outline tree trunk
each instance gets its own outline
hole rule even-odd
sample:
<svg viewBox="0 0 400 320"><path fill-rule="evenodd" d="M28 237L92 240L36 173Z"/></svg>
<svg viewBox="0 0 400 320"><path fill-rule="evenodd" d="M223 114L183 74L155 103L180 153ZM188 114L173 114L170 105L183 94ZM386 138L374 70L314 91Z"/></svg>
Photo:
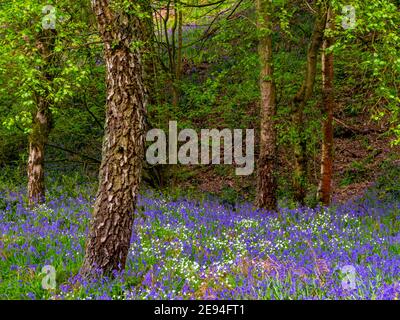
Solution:
<svg viewBox="0 0 400 320"><path fill-rule="evenodd" d="M257 182L257 192L255 204L258 208L263 208L273 211L277 210L277 198L276 194L277 190L276 172L277 166L277 149L275 120L276 110L276 98L273 65L272 24L271 17L272 4L267 0L257 0L256 3L258 15L258 29L260 33L259 46L259 55L261 64L260 81L261 103L260 146L260 153L258 161Z"/></svg>
<svg viewBox="0 0 400 320"><path fill-rule="evenodd" d="M174 13L175 17L173 30L172 33L173 59L175 60L173 66L175 70L171 70L174 73L172 81L172 104L175 111L178 111L180 96L179 82L181 78L182 60L182 55L183 33L183 26L182 19L183 17L181 8L178 9L179 1L174 1ZM175 32L177 28L178 34L177 45L175 42Z"/></svg>
<svg viewBox="0 0 400 320"><path fill-rule="evenodd" d="M143 72L144 74L143 79L146 89L148 93L148 104L157 104L157 98L155 93L156 79L158 69L156 60L157 58L155 50L155 38L153 18L153 10L150 1L146 1L146 2L142 4L142 9L145 14L144 16L143 23L140 24L142 29L140 33L142 43L141 52L141 56L143 67Z"/></svg>
<svg viewBox="0 0 400 320"><path fill-rule="evenodd" d="M179 81L181 80L182 68L182 57L183 37L183 16L182 9L178 9L178 41L177 54L176 73L176 80Z"/></svg>
<svg viewBox="0 0 400 320"><path fill-rule="evenodd" d="M330 205L332 192L331 188L332 184L333 166L333 129L334 91L334 56L332 52L326 52L327 49L333 45L334 39L328 34L323 42L322 65L322 87L324 119L323 124L323 136L321 156L321 178L318 191L318 198L326 206ZM332 12L331 8L328 12L328 18L326 26L326 30L332 30L334 26Z"/></svg>
<svg viewBox="0 0 400 320"><path fill-rule="evenodd" d="M295 96L293 100L293 122L296 132L296 141L294 141L294 170L293 181L294 197L296 201L304 206L307 189L307 157L306 153L307 147L304 124L304 110L307 103L312 95L315 82L318 53L322 43L324 30L326 23L326 10L322 7L316 18L310 45L308 49L306 71L303 83L300 89Z"/></svg>
<svg viewBox="0 0 400 320"><path fill-rule="evenodd" d="M48 105L45 99L41 97L38 97L38 109L34 117L32 130L29 137L28 176L28 199L30 207L45 201L44 167L45 151L45 145L47 142L50 130L51 116Z"/></svg>
<svg viewBox="0 0 400 320"><path fill-rule="evenodd" d="M36 111L32 116L33 120L33 124L29 138L29 151L27 171L28 179L28 202L31 207L37 204L45 202L44 164L45 156L45 148L52 126L52 119L47 89L43 92L36 94ZM41 57L45 63L41 71L45 80L49 82L53 81L53 74L50 70L55 58L53 52L57 31L49 29L50 30L42 30L36 40L36 46Z"/></svg>
<svg viewBox="0 0 400 320"><path fill-rule="evenodd" d="M85 276L90 277L96 274L107 274L124 269L131 239L136 202L141 178L144 150L146 94L143 77L143 68L140 57L140 50L132 48L132 44L141 38L142 22L140 16L134 13L114 12L108 0L92 0L92 6L97 18L99 31L105 44L106 77L107 89L105 134L103 144L102 162L100 167L99 180L99 186L87 242L84 261L81 272Z"/></svg>

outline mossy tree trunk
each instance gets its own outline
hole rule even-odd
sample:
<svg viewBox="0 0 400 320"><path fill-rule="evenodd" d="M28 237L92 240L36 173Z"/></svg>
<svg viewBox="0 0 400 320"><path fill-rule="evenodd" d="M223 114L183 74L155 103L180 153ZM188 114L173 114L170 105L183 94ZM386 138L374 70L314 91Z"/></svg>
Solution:
<svg viewBox="0 0 400 320"><path fill-rule="evenodd" d="M260 153L257 168L257 192L255 204L258 208L262 208L273 211L277 210L277 183L276 179L277 161L277 136L275 124L276 108L276 95L273 66L272 21L271 19L272 3L268 0L256 0L257 14L257 23L259 35L259 44L258 49L261 66L260 79L259 79L261 98L260 107Z"/></svg>
<svg viewBox="0 0 400 320"><path fill-rule="evenodd" d="M45 202L44 164L45 158L45 146L49 136L51 119L51 115L48 104L44 98L38 96L38 100L37 110L34 116L32 129L29 138L28 174L28 195L29 205L32 206Z"/></svg>
<svg viewBox="0 0 400 320"><path fill-rule="evenodd" d="M43 77L44 86L44 90L35 94L36 108L32 115L32 121L33 123L29 137L29 150L27 171L28 179L28 201L30 206L45 202L45 188L44 175L45 153L45 148L52 126L52 116L50 108L51 104L48 95L48 86L51 82L53 78L52 70L52 65L54 61L54 50L56 31L50 29L48 30L42 30L36 40L36 46L41 57L44 63L41 69Z"/></svg>

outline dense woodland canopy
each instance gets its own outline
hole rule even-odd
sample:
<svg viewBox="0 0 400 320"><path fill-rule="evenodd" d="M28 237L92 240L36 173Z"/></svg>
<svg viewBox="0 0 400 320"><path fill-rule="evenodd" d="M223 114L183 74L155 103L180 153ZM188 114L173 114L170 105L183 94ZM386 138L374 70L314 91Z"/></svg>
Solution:
<svg viewBox="0 0 400 320"><path fill-rule="evenodd" d="M84 277L92 277L94 270L107 275L125 268L135 226L135 217L146 211L146 203L137 206L139 194L151 190L177 198L196 199L216 199L233 208L246 203L270 216L284 208L313 208L347 202L365 194L373 184L379 186L396 199L400 197L400 188L396 180L400 171L400 2L396 0L294 0L159 0L78 0L68 1L16 0L0 2L0 166L4 183L9 190L23 186L23 203L32 210L52 198L45 193L54 184L63 186L96 185L97 191L84 257L78 268ZM255 129L255 171L250 175L236 176L234 165L218 164L183 165L151 164L145 161L147 131L156 128L168 131L170 121L176 121L179 129Z"/></svg>

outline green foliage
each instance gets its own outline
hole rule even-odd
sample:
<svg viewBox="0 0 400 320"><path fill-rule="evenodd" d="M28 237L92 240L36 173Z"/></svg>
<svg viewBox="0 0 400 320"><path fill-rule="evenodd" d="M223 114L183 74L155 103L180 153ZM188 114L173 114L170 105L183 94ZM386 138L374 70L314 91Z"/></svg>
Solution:
<svg viewBox="0 0 400 320"><path fill-rule="evenodd" d="M348 169L344 172L342 180L340 182L340 186L347 186L353 183L361 182L365 179L366 167L365 169L366 164L365 162L353 161Z"/></svg>
<svg viewBox="0 0 400 320"><path fill-rule="evenodd" d="M333 51L339 55L339 61L344 58L355 60L358 68L345 67L349 74L359 73L356 79L357 83L353 82L353 86L361 86L366 94L363 99L364 105L367 101L373 106L370 111L373 119L378 120L382 119L385 115L389 115L391 124L391 132L397 137L392 144L400 143L399 117L400 103L398 90L400 83L400 37L399 31L400 19L400 13L395 1L386 0L370 1L353 1L352 4L355 8L356 16L356 23L355 28L344 31L340 24L344 16L337 15L337 42ZM341 1L335 2L338 11L345 3ZM353 77L349 77L348 81L354 81ZM371 97L371 90L374 94Z"/></svg>
<svg viewBox="0 0 400 320"><path fill-rule="evenodd" d="M392 199L400 199L400 186L398 182L398 178L400 175L400 166L397 160L393 157L387 159L382 165L382 169L384 174L380 175L377 180L374 187L377 189L380 194L380 198L384 200L390 201Z"/></svg>
<svg viewBox="0 0 400 320"><path fill-rule="evenodd" d="M44 95L49 103L53 116L53 129L50 139L51 143L64 146L77 152L89 145L83 153L90 154L97 159L101 145L103 114L104 84L102 80L104 76L104 66L98 64L101 56L101 47L85 45L98 40L97 35L91 35L93 27L89 4L85 2L75 2L57 1L56 6L55 43L51 65L46 65L38 50L36 42L42 31L43 3L36 1L14 1L2 5L0 16L0 24L8 26L2 29L0 39L1 44L0 55L1 68L0 73L1 93L0 108L5 111L0 113L0 165L17 164L24 172L26 164L27 140L26 135L31 132L32 114L37 108L36 99L37 95ZM63 164L65 160L74 161L82 158L74 159L71 154L55 149L48 148L48 161ZM52 80L48 80L44 74L48 72L52 73Z"/></svg>

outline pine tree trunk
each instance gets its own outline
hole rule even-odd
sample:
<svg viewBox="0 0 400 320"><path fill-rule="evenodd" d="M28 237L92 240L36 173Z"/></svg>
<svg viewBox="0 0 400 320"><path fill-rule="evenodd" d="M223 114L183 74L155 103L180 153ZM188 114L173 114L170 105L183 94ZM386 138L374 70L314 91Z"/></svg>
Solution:
<svg viewBox="0 0 400 320"><path fill-rule="evenodd" d="M85 276L93 276L95 272L102 274L107 274L124 269L131 239L136 202L141 178L144 150L146 92L143 79L143 68L140 58L140 50L132 49L132 43L143 37L140 33L142 20L136 15L113 11L107 0L93 0L92 5L98 21L99 30L105 44L105 58L107 71L106 80L107 85L106 120L102 159L99 176L99 186L87 242L84 261L81 272Z"/></svg>
<svg viewBox="0 0 400 320"><path fill-rule="evenodd" d="M304 205L307 192L307 153L306 155L307 145L305 133L304 112L306 105L312 95L315 82L317 65L317 61L319 50L321 47L327 16L325 8L321 8L316 18L310 45L308 49L306 71L303 83L300 89L295 96L293 100L293 124L296 130L296 141L294 141L294 170L293 181L294 197L296 201L302 205Z"/></svg>
<svg viewBox="0 0 400 320"><path fill-rule="evenodd" d="M334 40L331 36L327 36L324 41L323 45L322 62L322 87L324 119L323 124L323 136L321 156L321 178L319 186L318 195L319 200L326 206L330 205L331 200L333 167L333 121L334 97L333 93L334 87L333 83L334 79L334 56L332 52L326 52L327 48L333 46ZM332 21L332 10L330 9L328 13L328 18L326 28L328 30L332 30L334 25Z"/></svg>
<svg viewBox="0 0 400 320"><path fill-rule="evenodd" d="M277 190L276 172L277 166L277 149L275 120L276 110L276 98L273 68L272 21L270 16L272 8L271 3L267 0L257 0L256 4L258 15L258 28L261 35L259 42L259 54L261 65L260 81L261 103L260 148L260 152L257 169L257 192L255 204L258 208L262 208L273 211L277 210L277 198L276 194Z"/></svg>

